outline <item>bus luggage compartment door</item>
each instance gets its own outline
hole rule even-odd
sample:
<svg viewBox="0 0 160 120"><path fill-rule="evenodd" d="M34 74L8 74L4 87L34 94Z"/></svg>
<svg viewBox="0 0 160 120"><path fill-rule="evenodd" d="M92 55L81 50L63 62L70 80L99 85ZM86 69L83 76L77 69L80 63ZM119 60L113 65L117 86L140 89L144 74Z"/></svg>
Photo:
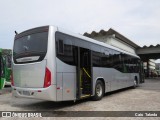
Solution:
<svg viewBox="0 0 160 120"><path fill-rule="evenodd" d="M75 98L75 94L76 90L75 85L75 73L63 73L63 100L74 100Z"/></svg>

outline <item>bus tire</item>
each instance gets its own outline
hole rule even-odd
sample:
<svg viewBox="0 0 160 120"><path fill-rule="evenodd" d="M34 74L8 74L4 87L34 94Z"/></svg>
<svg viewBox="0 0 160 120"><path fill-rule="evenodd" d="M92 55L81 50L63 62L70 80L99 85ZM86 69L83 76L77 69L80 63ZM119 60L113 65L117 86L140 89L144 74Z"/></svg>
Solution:
<svg viewBox="0 0 160 120"><path fill-rule="evenodd" d="M96 83L95 90L95 95L93 96L93 100L97 101L102 99L102 98L104 94L104 85L102 81L100 80L99 79Z"/></svg>
<svg viewBox="0 0 160 120"><path fill-rule="evenodd" d="M138 83L136 79L135 78L133 88L136 88L138 85Z"/></svg>

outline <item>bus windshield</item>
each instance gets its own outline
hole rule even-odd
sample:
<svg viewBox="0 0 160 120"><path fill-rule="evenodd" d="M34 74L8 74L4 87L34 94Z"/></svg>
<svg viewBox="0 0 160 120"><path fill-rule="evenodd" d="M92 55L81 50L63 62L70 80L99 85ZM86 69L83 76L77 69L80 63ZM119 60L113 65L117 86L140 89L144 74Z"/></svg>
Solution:
<svg viewBox="0 0 160 120"><path fill-rule="evenodd" d="M32 62L39 61L43 60L46 54L47 50L48 36L48 32L38 32L40 33L36 33L23 36L17 39L15 39L14 43L13 54L13 58L15 63L21 63ZM18 59L28 57L36 57L34 56L38 57L36 59L24 61L18 61Z"/></svg>

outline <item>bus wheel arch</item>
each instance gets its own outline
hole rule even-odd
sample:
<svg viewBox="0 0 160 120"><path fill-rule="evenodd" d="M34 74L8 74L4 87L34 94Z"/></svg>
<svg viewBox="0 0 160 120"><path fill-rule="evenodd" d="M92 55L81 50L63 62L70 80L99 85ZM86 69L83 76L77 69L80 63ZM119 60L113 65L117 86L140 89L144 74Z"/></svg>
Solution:
<svg viewBox="0 0 160 120"><path fill-rule="evenodd" d="M101 100L105 92L105 83L103 78L98 78L96 81L95 87L95 91L93 92L95 92L93 98L93 100L98 101L96 100Z"/></svg>
<svg viewBox="0 0 160 120"><path fill-rule="evenodd" d="M136 88L138 85L138 77L136 76L134 76L134 83L133 88Z"/></svg>

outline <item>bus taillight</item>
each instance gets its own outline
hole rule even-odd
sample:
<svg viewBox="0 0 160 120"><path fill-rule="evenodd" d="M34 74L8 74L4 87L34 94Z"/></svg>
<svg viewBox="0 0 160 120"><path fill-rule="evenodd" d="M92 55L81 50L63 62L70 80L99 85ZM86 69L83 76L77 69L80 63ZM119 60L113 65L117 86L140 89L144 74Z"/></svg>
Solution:
<svg viewBox="0 0 160 120"><path fill-rule="evenodd" d="M11 85L14 86L13 73L11 70L10 81L11 79Z"/></svg>
<svg viewBox="0 0 160 120"><path fill-rule="evenodd" d="M51 84L51 74L50 70L46 67L45 77L44 82L44 88L49 87Z"/></svg>

